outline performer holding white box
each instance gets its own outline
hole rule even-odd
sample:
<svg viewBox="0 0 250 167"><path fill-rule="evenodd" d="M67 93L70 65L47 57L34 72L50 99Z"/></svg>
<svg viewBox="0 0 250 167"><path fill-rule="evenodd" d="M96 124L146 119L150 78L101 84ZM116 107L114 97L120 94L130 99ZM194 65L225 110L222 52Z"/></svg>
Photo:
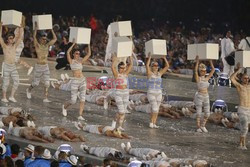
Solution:
<svg viewBox="0 0 250 167"><path fill-rule="evenodd" d="M37 30L43 30L52 29L52 15L48 14L49 15L36 15L32 16L33 25L33 29L35 29L35 23L37 23Z"/></svg>
<svg viewBox="0 0 250 167"><path fill-rule="evenodd" d="M35 23L35 29L33 35L34 42L35 48L37 55L38 60L35 66L33 77L33 79L30 87L26 89L27 98L30 99L31 99L31 90L35 87L39 85L41 78L44 80L45 86L45 100L44 98L43 102L51 102L48 98L48 91L50 84L50 80L49 82L50 76L50 72L47 59L49 50L49 47L53 45L57 40L56 34L54 32L52 28L51 30L53 37L53 39L48 42L47 41L47 34L43 34L38 40L37 37L37 23Z"/></svg>
<svg viewBox="0 0 250 167"><path fill-rule="evenodd" d="M112 59L112 67L111 67L115 80L115 98L118 111L116 114L116 117L114 122L113 120L113 125L114 123L118 124L118 129L123 130L125 130L122 128L125 117L125 113L127 112L127 107L129 102L129 98L128 79L128 74L131 72L133 65L132 57L130 55L129 60L129 65L127 68L123 61L118 64L118 71L116 66L117 64L117 57L116 53L114 53Z"/></svg>
<svg viewBox="0 0 250 167"><path fill-rule="evenodd" d="M188 60L195 60L196 56L199 55L200 55L199 59L206 60L212 60L210 59L218 60L219 56L218 57L219 51L219 46L218 44L206 43L202 43L200 44L192 44L188 45Z"/></svg>
<svg viewBox="0 0 250 167"><path fill-rule="evenodd" d="M87 28L75 27L70 27L70 33L69 42L73 42L73 39L75 39L75 42L78 44L90 44L91 34L91 29Z"/></svg>
<svg viewBox="0 0 250 167"><path fill-rule="evenodd" d="M15 26L19 27L21 25L22 21L22 12L21 12L14 10L3 10L1 13L1 19L2 25L14 27L13 26L17 27Z"/></svg>
<svg viewBox="0 0 250 167"><path fill-rule="evenodd" d="M19 76L16 67L16 50L22 39L21 38L24 32L23 26L25 26L22 23L21 28L17 28L19 32L20 36L18 38L14 39L15 35L12 33L8 33L6 37L7 39L7 43L5 43L3 38L2 37L2 21L0 24L0 43L3 49L4 56L4 60L2 66L3 71L2 72L3 77L2 94L3 96L1 100L2 101L7 103L8 102L7 97L7 91L9 84L10 80L10 76L11 77L13 81L13 85L10 97L9 96L9 100L13 102L17 102L14 96L19 84Z"/></svg>
<svg viewBox="0 0 250 167"><path fill-rule="evenodd" d="M145 54L146 56L150 53L153 59L154 58L162 58L162 57L167 55L166 42L166 40L154 39L151 40L146 42L145 45L145 51L146 49Z"/></svg>
<svg viewBox="0 0 250 167"><path fill-rule="evenodd" d="M165 56L163 59L165 63L165 67L159 71L159 66L157 62L155 61L152 62L150 66L151 58L151 54L149 51L148 58L146 65L147 74L148 82L148 90L147 94L148 100L150 104L151 108L151 117L149 127L152 128L158 128L160 127L156 125L159 109L162 99L162 81L161 76L168 70L169 66L168 62Z"/></svg>
<svg viewBox="0 0 250 167"><path fill-rule="evenodd" d="M227 62L225 58L227 56L232 52L236 50L235 49L233 41L230 39L232 38L231 31L229 31L226 33L226 37L224 37L221 41L221 57L223 64L224 68L223 66L223 73L226 73L230 78L231 74L234 72L234 66L230 66Z"/></svg>

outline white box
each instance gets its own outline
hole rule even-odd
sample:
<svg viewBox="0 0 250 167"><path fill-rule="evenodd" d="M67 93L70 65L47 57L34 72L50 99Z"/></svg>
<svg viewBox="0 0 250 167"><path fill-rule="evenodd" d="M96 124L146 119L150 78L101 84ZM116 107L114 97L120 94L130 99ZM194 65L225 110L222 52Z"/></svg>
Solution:
<svg viewBox="0 0 250 167"><path fill-rule="evenodd" d="M217 44L207 43L203 43L201 44L190 44L188 45L187 54L187 59L190 60L195 60L197 55L199 56L199 59L204 60L211 59L218 60L219 56L219 45Z"/></svg>
<svg viewBox="0 0 250 167"><path fill-rule="evenodd" d="M250 47L247 42L246 47L246 49L244 50L250 51ZM250 37L246 37L246 38L248 41L250 45Z"/></svg>
<svg viewBox="0 0 250 167"><path fill-rule="evenodd" d="M250 67L250 51L236 51L235 54L235 67L239 61L239 64L240 62L241 67Z"/></svg>
<svg viewBox="0 0 250 167"><path fill-rule="evenodd" d="M133 45L133 44L132 40L127 37L114 37L112 43L112 53L116 52L117 53L117 57L127 57L132 55Z"/></svg>
<svg viewBox="0 0 250 167"><path fill-rule="evenodd" d="M35 22L37 22L38 30L43 30L52 29L52 15L50 14L46 15L36 15L32 16L33 26L33 30L35 27Z"/></svg>
<svg viewBox="0 0 250 167"><path fill-rule="evenodd" d="M5 10L1 11L1 21L3 24L4 25L11 27L16 27L16 26L20 27L21 26L22 18L22 12L21 12L14 10Z"/></svg>
<svg viewBox="0 0 250 167"><path fill-rule="evenodd" d="M118 34L118 36L132 36L132 32L131 21L119 21L121 22L117 22L111 23L111 32L113 37L114 35L114 33L117 32Z"/></svg>
<svg viewBox="0 0 250 167"><path fill-rule="evenodd" d="M145 45L145 54L147 58L148 56L149 51L151 53L151 57L154 58L162 58L162 57L167 55L166 40L157 39L153 39L151 40L146 42Z"/></svg>
<svg viewBox="0 0 250 167"><path fill-rule="evenodd" d="M75 39L75 42L78 44L90 44L91 34L91 30L90 28L74 27L70 27L70 31L69 42L73 42L73 39Z"/></svg>

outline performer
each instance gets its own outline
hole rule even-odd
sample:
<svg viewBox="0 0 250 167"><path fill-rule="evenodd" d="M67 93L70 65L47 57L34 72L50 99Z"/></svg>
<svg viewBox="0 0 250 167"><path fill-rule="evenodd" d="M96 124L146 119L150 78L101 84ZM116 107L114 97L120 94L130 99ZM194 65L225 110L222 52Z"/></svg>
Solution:
<svg viewBox="0 0 250 167"><path fill-rule="evenodd" d="M45 100L44 98L43 102L51 102L48 98L48 91L50 84L49 80L50 78L50 72L47 59L48 56L49 46L54 45L54 44L57 40L56 34L54 32L52 28L51 30L53 37L53 39L48 42L47 41L47 36L48 35L44 34L42 36L41 38L40 36L39 43L36 36L37 34L37 29L38 27L36 21L35 24L35 29L33 35L34 42L35 48L37 55L38 58L37 63L35 66L35 69L31 86L30 87L26 89L27 97L29 99L31 99L31 91L34 87L39 85L41 77L42 79L42 76L45 84Z"/></svg>
<svg viewBox="0 0 250 167"><path fill-rule="evenodd" d="M19 38L19 35L21 39L21 43L17 46L16 51L16 63L20 64L21 65L22 65L28 69L27 75L30 75L33 70L33 67L31 66L26 62L20 59L21 54L24 47L24 41L23 43L24 37L24 33L20 34L19 31L18 32L16 28L14 32L15 36L15 40ZM22 22L23 27L25 27L25 18L23 15Z"/></svg>
<svg viewBox="0 0 250 167"><path fill-rule="evenodd" d="M85 120L82 115L83 115L84 105L85 101L86 87L86 79L83 74L82 70L83 66L83 63L88 60L88 59L91 55L91 49L89 44L88 47L88 52L86 56L82 59L80 57L80 50L72 48L76 45L75 41L74 39L72 46L68 49L67 54L67 59L70 65L71 69L73 73L73 77L71 83L71 101L69 102L65 102L62 107L62 112L63 116L67 116L67 110L66 110L70 105L75 104L77 100L78 93L79 91L80 106L79 111L79 115L78 120ZM73 60L71 57L71 52L72 50Z"/></svg>
<svg viewBox="0 0 250 167"><path fill-rule="evenodd" d="M37 128L38 132L39 132L43 135L50 137L53 137L58 139L67 141L72 142L85 142L85 140L83 136L81 135L76 134L71 131L66 129L62 127L52 126L42 126L44 127L39 127Z"/></svg>
<svg viewBox="0 0 250 167"><path fill-rule="evenodd" d="M232 38L232 36L231 31L227 31L226 36L227 37L224 37L221 41L221 57L223 64L223 73L227 74L229 78L231 76L234 71L234 66L230 66L225 59L225 57L229 55L231 52L235 51L234 43L233 42L231 38Z"/></svg>
<svg viewBox="0 0 250 167"><path fill-rule="evenodd" d="M156 125L159 109L162 99L162 81L161 76L168 70L169 66L167 59L164 56L163 59L165 63L165 67L159 71L159 66L157 62L155 61L152 62L150 67L151 58L151 54L149 52L148 57L148 59L146 65L147 74L148 82L148 90L147 94L148 100L151 106L151 117L149 127L152 128L158 128L160 127Z"/></svg>
<svg viewBox="0 0 250 167"><path fill-rule="evenodd" d="M129 58L129 63L128 67L122 62L121 61L118 65L118 71L116 68L117 61L117 57L116 53L115 53L112 58L112 67L111 67L115 80L115 99L118 110L118 111L116 114L115 122L118 123L118 129L122 131L123 130L125 130L122 127L125 117L125 113L127 110L127 108L129 100L128 78L128 75L131 71L133 64L133 62L131 56Z"/></svg>
<svg viewBox="0 0 250 167"><path fill-rule="evenodd" d="M23 25L24 20L20 26L22 26L17 28L16 28L20 35L18 38L14 39L14 36L16 36L12 33L8 33L6 37L7 41L7 43L5 43L2 37L2 23L0 23L0 43L3 49L4 56L4 60L2 66L3 72L2 70L3 76L2 93L2 97L1 101L6 103L9 102L7 99L6 95L10 80L10 76L11 77L13 81L13 85L10 97L9 98L10 101L13 102L17 102L14 96L19 84L19 76L16 67L16 50L19 45L21 42L21 38L24 32L23 27Z"/></svg>
<svg viewBox="0 0 250 167"><path fill-rule="evenodd" d="M198 91L196 92L194 100L195 102L197 114L196 120L197 124L197 132L203 132L207 133L208 132L205 126L210 114L210 104L208 90L209 84L208 80L212 77L215 70L214 66L213 65L212 60L210 60L211 71L207 77L205 77L206 72L207 73L206 67L203 63L199 64L199 56L196 56L195 74L196 84L197 82ZM202 124L201 123L200 119L201 117L202 108L204 108L204 116ZM198 69L199 67L199 70L200 78L198 74Z"/></svg>
<svg viewBox="0 0 250 167"><path fill-rule="evenodd" d="M126 134L119 131L119 129L115 129L117 128L111 126L95 125L83 125L79 122L77 123L76 121L75 126L78 130L82 130L90 133L98 134L102 134L109 137L113 137L123 139L130 139L130 137Z"/></svg>
<svg viewBox="0 0 250 167"><path fill-rule="evenodd" d="M241 78L241 83L239 83L236 79L237 74L241 72L239 71L243 68L239 68L240 66L239 62L237 65L238 66L238 70L232 75L230 79L235 86L238 92L240 100L240 103L238 109L238 113L240 121L241 129L240 144L240 148L243 149L247 149L246 144L246 136L248 132L249 127L248 126L250 122L250 93L249 76L245 73L243 74Z"/></svg>

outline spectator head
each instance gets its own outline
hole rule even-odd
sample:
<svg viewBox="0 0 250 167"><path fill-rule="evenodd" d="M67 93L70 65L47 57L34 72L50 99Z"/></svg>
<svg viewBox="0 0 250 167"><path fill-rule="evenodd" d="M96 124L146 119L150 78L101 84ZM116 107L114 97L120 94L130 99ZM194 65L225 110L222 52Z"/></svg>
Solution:
<svg viewBox="0 0 250 167"><path fill-rule="evenodd" d="M59 162L57 161L52 161L50 167L59 167Z"/></svg>
<svg viewBox="0 0 250 167"><path fill-rule="evenodd" d="M69 155L71 156L67 157L67 160L71 165L76 166L78 161L77 157L74 155Z"/></svg>
<svg viewBox="0 0 250 167"><path fill-rule="evenodd" d="M51 155L50 151L47 149L45 149L43 154L42 157L43 158L49 160L50 160L52 156Z"/></svg>
<svg viewBox="0 0 250 167"><path fill-rule="evenodd" d="M0 128L0 143L4 143L5 141L5 137L6 131L4 129Z"/></svg>
<svg viewBox="0 0 250 167"><path fill-rule="evenodd" d="M135 160L133 161L131 161L128 165L128 167L140 167L142 163L141 161Z"/></svg>
<svg viewBox="0 0 250 167"><path fill-rule="evenodd" d="M56 149L61 152L65 152L67 154L71 153L73 150L73 148L68 144L63 144L61 145Z"/></svg>
<svg viewBox="0 0 250 167"><path fill-rule="evenodd" d="M34 151L34 146L30 144L28 146L23 149L25 150L24 153L25 157L30 157Z"/></svg>
<svg viewBox="0 0 250 167"><path fill-rule="evenodd" d="M14 163L12 159L10 158L12 157L6 156L5 157L6 166L8 167L10 167L14 166Z"/></svg>
<svg viewBox="0 0 250 167"><path fill-rule="evenodd" d="M41 146L35 146L34 153L34 157L41 157L43 155L45 148Z"/></svg>
<svg viewBox="0 0 250 167"><path fill-rule="evenodd" d="M11 147L11 153L14 154L18 155L18 154L20 151L20 146L16 144L12 144Z"/></svg>
<svg viewBox="0 0 250 167"><path fill-rule="evenodd" d="M24 167L24 161L19 159L20 160L15 161L15 167Z"/></svg>

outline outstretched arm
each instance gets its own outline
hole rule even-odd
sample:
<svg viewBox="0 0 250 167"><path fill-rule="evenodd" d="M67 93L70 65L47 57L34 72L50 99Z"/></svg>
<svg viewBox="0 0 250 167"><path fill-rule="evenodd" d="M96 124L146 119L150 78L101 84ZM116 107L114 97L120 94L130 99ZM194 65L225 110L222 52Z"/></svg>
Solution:
<svg viewBox="0 0 250 167"><path fill-rule="evenodd" d="M240 63L237 64L238 70L232 74L230 78L232 82L236 87L237 88L241 87L240 86L240 84L236 79L237 74L239 74L242 68L240 68Z"/></svg>
<svg viewBox="0 0 250 167"><path fill-rule="evenodd" d="M36 21L35 23L35 28L33 34L33 39L35 47L38 47L39 46L36 36L37 36L37 32L38 26Z"/></svg>
<svg viewBox="0 0 250 167"><path fill-rule="evenodd" d="M197 83L199 80L198 71L199 61L199 57L197 54L196 58L195 71L194 70L195 75L195 79Z"/></svg>
<svg viewBox="0 0 250 167"><path fill-rule="evenodd" d="M169 64L166 58L167 57L163 57L163 59L165 63L165 67L164 68L160 70L160 75L162 75L167 72L168 68L169 68Z"/></svg>
<svg viewBox="0 0 250 167"><path fill-rule="evenodd" d="M6 46L6 45L2 37L2 22L0 22L0 43L3 48L7 47Z"/></svg>
<svg viewBox="0 0 250 167"><path fill-rule="evenodd" d="M113 55L112 53L112 64L111 69L113 73L115 80L118 76L118 72L115 66L117 63L117 56L115 52Z"/></svg>
<svg viewBox="0 0 250 167"><path fill-rule="evenodd" d="M51 45L55 45L54 44L57 40L56 34L55 33L53 29L52 27L51 32L53 36L53 39L51 41L50 40L48 44L51 46Z"/></svg>
<svg viewBox="0 0 250 167"><path fill-rule="evenodd" d="M146 69L148 78L152 73L152 72L150 68L151 57L151 53L149 51L148 56L148 58L146 64Z"/></svg>
<svg viewBox="0 0 250 167"><path fill-rule="evenodd" d="M126 71L127 76L131 71L133 66L133 60L131 55L129 58L129 65Z"/></svg>
<svg viewBox="0 0 250 167"><path fill-rule="evenodd" d="M91 55L91 48L89 43L88 47L88 51L87 55L83 58L82 63L83 63L88 60L88 59Z"/></svg>
<svg viewBox="0 0 250 167"><path fill-rule="evenodd" d="M210 62L211 70L209 74L206 78L208 80L212 77L215 71L215 70L212 60L210 60Z"/></svg>
<svg viewBox="0 0 250 167"><path fill-rule="evenodd" d="M75 39L73 39L73 43L69 49L67 51L67 59L70 65L72 62L71 54L70 54L72 50L75 45Z"/></svg>

